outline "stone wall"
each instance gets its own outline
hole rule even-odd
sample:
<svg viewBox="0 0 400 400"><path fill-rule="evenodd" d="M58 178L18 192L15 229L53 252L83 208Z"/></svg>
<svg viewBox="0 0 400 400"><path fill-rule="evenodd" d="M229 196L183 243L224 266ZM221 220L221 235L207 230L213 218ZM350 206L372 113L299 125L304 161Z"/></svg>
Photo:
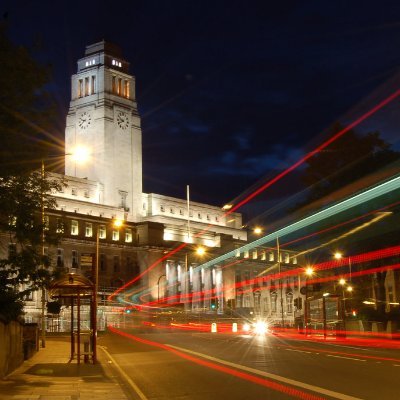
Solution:
<svg viewBox="0 0 400 400"><path fill-rule="evenodd" d="M17 368L24 360L23 343L23 326L20 322L13 321L7 324L0 321L0 378L1 378L7 375Z"/></svg>

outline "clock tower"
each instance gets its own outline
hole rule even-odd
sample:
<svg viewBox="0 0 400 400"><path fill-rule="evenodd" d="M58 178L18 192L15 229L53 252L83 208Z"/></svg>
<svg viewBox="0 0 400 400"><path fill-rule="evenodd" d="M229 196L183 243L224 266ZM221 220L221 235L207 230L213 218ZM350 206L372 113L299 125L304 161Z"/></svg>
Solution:
<svg viewBox="0 0 400 400"><path fill-rule="evenodd" d="M138 113L135 95L135 79L129 72L129 62L123 59L121 51L118 47L104 40L86 47L85 56L78 61L78 71L72 77L71 101L66 123L65 146L66 153L65 162L66 175L89 179L98 182L101 189L98 195L98 200L101 204L124 208L136 220L139 214L140 201L142 194L142 152L140 118ZM83 163L78 162L70 155L80 151L88 154L88 160Z"/></svg>

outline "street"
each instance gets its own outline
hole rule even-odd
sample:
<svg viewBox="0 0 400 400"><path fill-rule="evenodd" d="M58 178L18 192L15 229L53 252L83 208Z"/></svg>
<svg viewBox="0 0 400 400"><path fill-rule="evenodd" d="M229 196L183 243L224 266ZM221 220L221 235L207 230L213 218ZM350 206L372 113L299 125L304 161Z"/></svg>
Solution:
<svg viewBox="0 0 400 400"><path fill-rule="evenodd" d="M396 349L387 349L380 347L362 347L336 343L334 339L325 342L321 340L296 340L270 334L263 336L153 330L122 329L110 328L110 332L99 338L99 345L111 356L114 361L139 390L142 399L287 399L291 398L316 399L326 398L349 399L398 399L398 390L395 385L400 364L400 351ZM136 392L131 385L129 392Z"/></svg>

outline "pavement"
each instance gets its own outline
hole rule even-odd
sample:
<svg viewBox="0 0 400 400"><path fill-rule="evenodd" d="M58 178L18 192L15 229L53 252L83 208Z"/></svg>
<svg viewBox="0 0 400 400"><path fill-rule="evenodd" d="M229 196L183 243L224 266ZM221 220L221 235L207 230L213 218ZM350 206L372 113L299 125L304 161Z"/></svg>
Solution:
<svg viewBox="0 0 400 400"><path fill-rule="evenodd" d="M133 398L130 394L112 359L105 350L98 346L98 363L94 365L81 362L78 366L77 359L70 361L70 337L47 337L45 348L41 348L33 357L25 361L20 367L0 381L0 400L7 400L15 399L22 400L84 400L88 399L121 400L129 400Z"/></svg>

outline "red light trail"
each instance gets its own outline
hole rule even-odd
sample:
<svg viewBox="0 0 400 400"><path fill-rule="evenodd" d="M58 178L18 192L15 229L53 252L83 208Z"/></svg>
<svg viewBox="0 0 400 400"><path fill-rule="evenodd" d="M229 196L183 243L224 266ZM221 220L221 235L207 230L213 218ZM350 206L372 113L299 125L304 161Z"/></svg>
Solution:
<svg viewBox="0 0 400 400"><path fill-rule="evenodd" d="M336 140L384 107L400 95L400 88L371 109L355 120L346 127L327 140L319 146L300 159L290 167L280 173L253 192L234 206L223 215L224 218L237 210L245 204L290 173L291 172L304 163L310 158L324 149ZM109 300L126 288L130 286L166 259L175 254L187 246L187 243L182 243L174 249L170 251L164 256L157 260L141 273L123 285L108 297ZM194 236L198 237L208 231L212 225L210 224L203 230Z"/></svg>
<svg viewBox="0 0 400 400"><path fill-rule="evenodd" d="M131 334L124 332L109 326L109 330L114 333L126 338L149 346L156 347L174 354L179 357L194 363L244 380L291 396L299 399L308 400L322 400L324 398L295 388L281 384L270 379L261 378L220 364L196 357L170 347L164 344L137 337Z"/></svg>

